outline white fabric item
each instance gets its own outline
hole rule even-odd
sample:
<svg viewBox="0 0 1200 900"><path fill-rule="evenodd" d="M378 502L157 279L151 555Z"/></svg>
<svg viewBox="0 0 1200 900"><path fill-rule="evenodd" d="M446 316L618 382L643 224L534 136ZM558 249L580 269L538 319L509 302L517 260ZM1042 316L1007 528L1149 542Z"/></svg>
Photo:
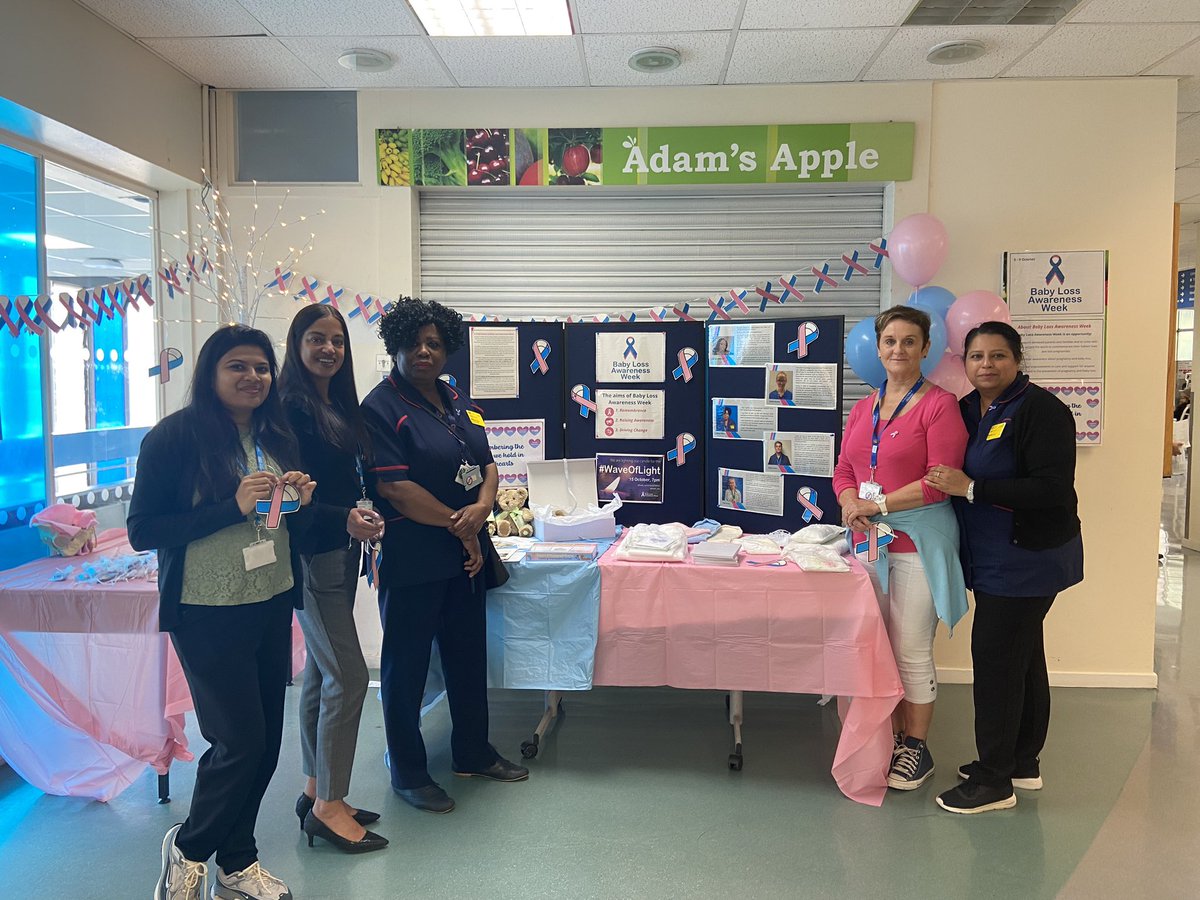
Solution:
<svg viewBox="0 0 1200 900"><path fill-rule="evenodd" d="M932 595L918 553L888 553L889 567L889 595L882 594L873 563L868 562L864 553L858 555L869 575L877 596L907 701L918 704L932 703L936 698L937 681L933 655L933 647L938 621Z"/></svg>
<svg viewBox="0 0 1200 900"><path fill-rule="evenodd" d="M735 542L740 545L745 552L750 555L766 555L779 556L781 547L775 538L770 535L744 535Z"/></svg>
<svg viewBox="0 0 1200 900"><path fill-rule="evenodd" d="M615 553L617 557L635 560L650 560L683 561L687 556L687 527L680 524L674 523L662 525L645 523L635 525L626 531Z"/></svg>
<svg viewBox="0 0 1200 900"><path fill-rule="evenodd" d="M850 572L850 566L834 548L820 545L792 545L785 551L784 555L793 561L804 571L829 572Z"/></svg>
<svg viewBox="0 0 1200 900"><path fill-rule="evenodd" d="M743 532L740 527L733 525L722 525L720 529L708 539L709 541L722 542L734 541L743 536Z"/></svg>
<svg viewBox="0 0 1200 900"><path fill-rule="evenodd" d="M791 535L789 543L816 544L824 544L832 542L844 536L846 530L844 526L828 524L812 524L800 529Z"/></svg>

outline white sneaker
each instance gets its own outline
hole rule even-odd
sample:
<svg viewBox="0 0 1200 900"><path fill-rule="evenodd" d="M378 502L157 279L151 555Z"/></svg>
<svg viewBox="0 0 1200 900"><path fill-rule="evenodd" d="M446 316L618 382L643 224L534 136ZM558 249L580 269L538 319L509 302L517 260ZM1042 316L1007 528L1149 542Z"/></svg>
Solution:
<svg viewBox="0 0 1200 900"><path fill-rule="evenodd" d="M293 900L292 894L285 883L271 874L256 861L239 872L227 873L219 867L211 889L211 897L215 900Z"/></svg>
<svg viewBox="0 0 1200 900"><path fill-rule="evenodd" d="M162 864L159 877L154 894L154 900L205 900L207 892L207 865L203 862L196 862L186 859L175 845L175 839L182 826L180 822L167 831L162 844Z"/></svg>

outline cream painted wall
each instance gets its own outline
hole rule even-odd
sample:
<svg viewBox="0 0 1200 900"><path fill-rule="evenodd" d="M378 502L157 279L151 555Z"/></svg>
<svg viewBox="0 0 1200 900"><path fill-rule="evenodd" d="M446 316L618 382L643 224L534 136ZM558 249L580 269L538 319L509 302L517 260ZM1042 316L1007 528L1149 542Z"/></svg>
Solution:
<svg viewBox="0 0 1200 900"><path fill-rule="evenodd" d="M203 148L200 86L72 0L4 0L0 18L0 32L4 39L4 53L0 55L0 128L148 187L168 189L199 180Z"/></svg>
<svg viewBox="0 0 1200 900"><path fill-rule="evenodd" d="M1167 303L1172 219L1175 82L1144 80L1008 82L616 90L386 91L359 95L361 186L302 188L288 200L299 211L327 210L312 224L317 245L299 269L353 289L395 295L419 284L414 262L414 193L408 189L382 189L372 185L374 128L455 126L483 122L531 126L734 123L905 120L917 122L913 179L894 188L894 219L926 209L943 219L951 236L951 256L936 281L959 294L979 287L998 291L1001 253L1007 249L1107 249L1112 252L1105 445L1080 451L1078 480L1087 556L1086 583L1062 595L1047 623L1047 645L1054 682L1062 684L1152 686L1156 542L1160 489L1158 434L1161 430L1162 373L1143 362L1163 358L1168 340L1160 304ZM939 636L938 663L949 681L969 677L969 623L964 623L950 642ZM377 381L370 367L375 349L360 326L354 333L360 389ZM279 299L262 323L281 338L292 306ZM365 597L360 597L364 644L370 657L379 645ZM246 213L248 189L233 187L225 192L232 208ZM908 289L897 281L891 287L892 301L902 302ZM228 128L220 145L228 160ZM1119 519L1113 486L1120 486Z"/></svg>

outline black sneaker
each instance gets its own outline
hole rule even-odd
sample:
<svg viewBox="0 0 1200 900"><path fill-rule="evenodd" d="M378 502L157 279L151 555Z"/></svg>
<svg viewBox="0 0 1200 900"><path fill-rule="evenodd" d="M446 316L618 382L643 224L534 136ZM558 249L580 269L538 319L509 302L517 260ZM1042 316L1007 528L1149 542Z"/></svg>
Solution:
<svg viewBox="0 0 1200 900"><path fill-rule="evenodd" d="M906 736L901 747L894 755L887 779L888 787L899 790L913 790L921 786L934 772L934 762L925 742L910 736Z"/></svg>
<svg viewBox="0 0 1200 900"><path fill-rule="evenodd" d="M937 805L950 812L962 814L972 814L1015 807L1017 803L1016 795L1012 790L993 787L969 780L943 793L936 798Z"/></svg>
<svg viewBox="0 0 1200 900"><path fill-rule="evenodd" d="M1042 789L1044 784L1040 774L1038 763L1036 761L1031 769L1020 771L1015 771L1011 779L1013 787L1024 790L1036 791ZM960 779L967 780L973 776L979 761L973 761L958 768L958 775Z"/></svg>

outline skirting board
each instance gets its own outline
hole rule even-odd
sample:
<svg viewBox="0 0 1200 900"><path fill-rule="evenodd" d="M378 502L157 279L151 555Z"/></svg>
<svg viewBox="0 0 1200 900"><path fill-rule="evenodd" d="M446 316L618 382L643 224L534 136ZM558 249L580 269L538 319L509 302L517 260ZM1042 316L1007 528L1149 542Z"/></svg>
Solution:
<svg viewBox="0 0 1200 900"><path fill-rule="evenodd" d="M1159 685L1157 673L1052 672L1048 673L1050 684L1054 687L1131 688L1154 689ZM946 668L938 667L937 674L939 682L949 684L969 684L973 682L973 673L971 669L961 668Z"/></svg>

